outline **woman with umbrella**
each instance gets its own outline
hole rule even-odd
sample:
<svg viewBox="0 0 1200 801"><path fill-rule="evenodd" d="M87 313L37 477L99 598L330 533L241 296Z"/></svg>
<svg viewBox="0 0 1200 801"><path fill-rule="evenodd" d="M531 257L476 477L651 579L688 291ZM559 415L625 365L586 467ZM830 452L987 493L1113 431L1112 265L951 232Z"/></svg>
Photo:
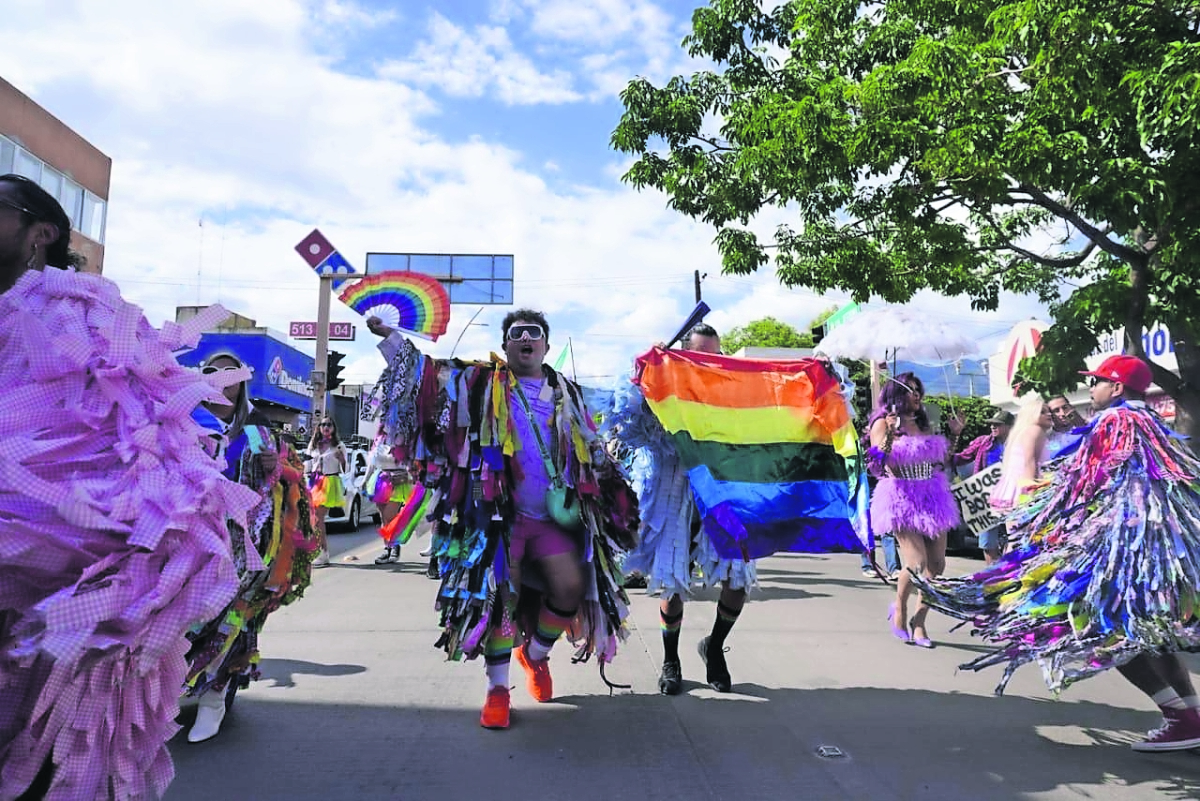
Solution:
<svg viewBox="0 0 1200 801"><path fill-rule="evenodd" d="M958 506L951 492L947 473L950 445L946 438L934 433L923 404L924 385L912 372L905 372L887 381L880 394L878 407L869 424L870 449L867 454L868 467L879 479L870 507L874 530L893 534L898 542L903 568L898 578L896 596L889 609L888 619L893 635L904 642L926 648L934 647L924 627L928 608L921 600L910 619L908 602L912 589L912 572L933 578L945 569L946 534L961 522ZM957 436L963 423L955 416L946 421L950 431Z"/></svg>

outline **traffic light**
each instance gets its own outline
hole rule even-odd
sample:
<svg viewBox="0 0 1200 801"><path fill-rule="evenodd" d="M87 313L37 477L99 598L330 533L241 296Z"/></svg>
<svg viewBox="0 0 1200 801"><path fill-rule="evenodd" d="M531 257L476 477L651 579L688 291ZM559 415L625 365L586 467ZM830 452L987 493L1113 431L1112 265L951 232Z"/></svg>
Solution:
<svg viewBox="0 0 1200 801"><path fill-rule="evenodd" d="M828 327L825 323L811 328L810 335L814 346L821 343L828 332Z"/></svg>
<svg viewBox="0 0 1200 801"><path fill-rule="evenodd" d="M331 391L342 385L343 381L339 376L344 369L340 362L345 358L345 354L332 351L327 354L326 379L326 390Z"/></svg>

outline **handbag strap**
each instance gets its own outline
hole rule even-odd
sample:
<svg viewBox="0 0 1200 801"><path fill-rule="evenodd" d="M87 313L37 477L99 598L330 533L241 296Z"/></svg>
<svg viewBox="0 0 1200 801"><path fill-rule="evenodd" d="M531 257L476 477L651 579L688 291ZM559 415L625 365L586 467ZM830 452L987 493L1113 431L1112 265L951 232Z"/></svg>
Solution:
<svg viewBox="0 0 1200 801"><path fill-rule="evenodd" d="M514 377L514 388L520 405L529 422L535 436L539 451L551 482L556 486L562 487L563 483L554 464L528 401L521 387L520 380Z"/></svg>

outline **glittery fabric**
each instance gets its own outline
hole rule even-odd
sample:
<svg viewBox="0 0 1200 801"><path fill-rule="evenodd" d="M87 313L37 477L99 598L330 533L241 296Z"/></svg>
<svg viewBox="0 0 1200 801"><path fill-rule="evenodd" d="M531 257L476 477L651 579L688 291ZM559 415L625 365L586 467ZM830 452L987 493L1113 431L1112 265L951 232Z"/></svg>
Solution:
<svg viewBox="0 0 1200 801"><path fill-rule="evenodd" d="M27 272L0 299L0 517L0 709L0 798L13 799L26 788L49 758L56 766L49 801L159 798L174 774L165 743L176 730L177 701L185 670L186 631L223 609L237 587L225 520L241 521L259 496L225 479L199 443L204 433L189 415L200 401L218 396L197 373L180 367L171 353L215 320L204 314L193 330L169 323L160 333L148 324L139 309L123 301L115 285L100 276L48 269Z"/></svg>

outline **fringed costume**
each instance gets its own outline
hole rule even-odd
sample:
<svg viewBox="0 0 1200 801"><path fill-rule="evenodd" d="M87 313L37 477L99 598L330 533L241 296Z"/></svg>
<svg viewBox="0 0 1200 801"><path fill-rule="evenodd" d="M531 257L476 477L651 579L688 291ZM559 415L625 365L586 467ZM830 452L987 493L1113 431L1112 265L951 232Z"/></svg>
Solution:
<svg viewBox="0 0 1200 801"><path fill-rule="evenodd" d="M1074 682L1127 662L1139 655L1195 650L1200 644L1200 464L1152 411L1141 402L1126 402L1101 411L1087 428L1077 449L1052 463L1025 505L1019 507L1008 517L1017 548L992 567L967 578L918 581L931 605L950 615L973 623L973 631L997 647L963 667L976 670L998 664L1007 665L996 691L1001 694L1016 668L1037 660L1049 688L1057 693Z"/></svg>
<svg viewBox="0 0 1200 801"><path fill-rule="evenodd" d="M226 479L200 444L202 431L189 415L200 402L221 398L200 375L177 364L173 351L228 315L218 307L184 327L168 322L160 332L149 325L138 308L123 301L115 285L101 276L50 269L26 272L0 299L0 396L0 653L0 798L18 797L48 763L53 765L49 801L160 798L174 774L165 743L175 733L179 694L186 672L187 630L221 612L237 587L226 521L243 524L258 495Z"/></svg>
<svg viewBox="0 0 1200 801"><path fill-rule="evenodd" d="M304 483L303 462L296 450L276 437L261 419L252 418L228 444L224 457L227 477L254 491L260 499L244 527L234 520L229 523L230 540L239 580L237 595L221 613L189 633L188 672L184 696L235 692L259 677L258 636L271 612L300 598L311 582L312 562L318 548L309 497ZM264 473L258 456L265 450L279 454L274 472Z"/></svg>
<svg viewBox="0 0 1200 801"><path fill-rule="evenodd" d="M417 466L417 482L426 488L428 516L434 523L433 547L442 574L437 603L443 633L437 643L452 660L484 655L492 640L509 643L519 627L527 642L534 636L532 620L517 618L514 594L509 586L511 541L516 514L513 494L514 482L521 481L514 454L536 443L519 441L513 417L522 413L512 400L516 379L498 357L487 363L428 359L400 334L392 334L379 346L389 364L368 399L364 415L379 422L381 433L401 461L410 460ZM627 600L620 582L619 564L636 539L637 501L597 438L579 387L545 365L544 377L554 395L550 427L557 467L582 506L584 530L575 536L587 586L583 602L565 632L577 649L577 662L596 655L602 664L612 659L626 634ZM522 572L523 584L537 587L538 579L531 569Z"/></svg>

